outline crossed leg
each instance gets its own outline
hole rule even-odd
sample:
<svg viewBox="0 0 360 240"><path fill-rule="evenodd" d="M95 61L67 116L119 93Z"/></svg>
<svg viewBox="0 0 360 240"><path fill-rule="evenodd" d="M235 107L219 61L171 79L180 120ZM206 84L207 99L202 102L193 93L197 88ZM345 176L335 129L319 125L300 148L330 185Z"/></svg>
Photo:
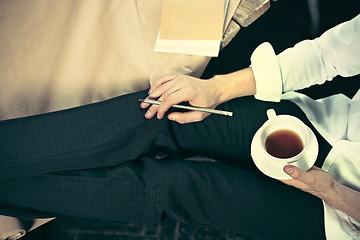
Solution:
<svg viewBox="0 0 360 240"><path fill-rule="evenodd" d="M235 99L218 107L235 112L233 118L213 115L198 123L182 125L165 120L147 120L143 117L144 111L139 108L137 99L146 96L146 91L123 96L99 103L63 111L19 119L0 122L0 160L0 166L3 170L0 176L2 194L0 201L35 210L70 216L116 219L140 223L157 223L165 215L191 224L216 226L265 236L287 236L300 228L306 233L315 231L314 225L320 235L324 232L322 228L322 208L320 200L262 175L253 165L249 153L251 137L266 119L265 109L274 108L279 113L285 113L297 116L306 122L306 118L296 106L288 101L277 104L261 102L248 98ZM202 154L230 164L236 167L217 162L192 162L184 160L182 156L188 156L195 154ZM158 150L163 151L169 155L161 160L153 158L152 153Z"/></svg>
<svg viewBox="0 0 360 240"><path fill-rule="evenodd" d="M143 156L139 159L108 168L76 171L48 174L33 177L14 179L3 182L1 186L1 192L7 192L0 199L16 205L60 215L91 218L118 220L142 224L157 224L166 216L187 223L200 226L209 226L229 229L249 236L262 237L269 239L290 239L304 239L309 232L321 240L324 233L323 222L322 204L320 200L312 196L268 178L255 169L242 169L218 162L197 162L185 160L176 156L170 156L160 159Z"/></svg>

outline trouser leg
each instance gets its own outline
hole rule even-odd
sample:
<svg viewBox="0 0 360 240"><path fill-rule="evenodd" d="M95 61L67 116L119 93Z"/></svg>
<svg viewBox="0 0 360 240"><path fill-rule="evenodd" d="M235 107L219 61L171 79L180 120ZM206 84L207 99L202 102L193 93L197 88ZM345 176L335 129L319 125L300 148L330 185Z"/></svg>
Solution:
<svg viewBox="0 0 360 240"><path fill-rule="evenodd" d="M251 163L250 154L250 142L255 132L266 119L266 110L271 107L276 109L278 113L285 113L299 116L305 121L305 116L295 104L289 102L273 103L261 102L251 98L238 98L224 104L220 107L234 112L234 117L226 117L213 114L199 123L181 125L176 123L170 122L166 119L160 120L155 119L148 120L144 118L145 111L139 107L138 98L146 97L146 92L144 91L114 98L107 101L62 111L0 122L0 179L24 176L30 176L59 171L105 167L136 159L143 153L161 147L167 151L187 153L200 153L220 160L238 164L246 164Z"/></svg>
<svg viewBox="0 0 360 240"><path fill-rule="evenodd" d="M300 119L313 130L318 140L320 148L319 157L316 165L320 167L331 147L316 130L309 121L306 116L298 106L291 102L287 101L282 101L279 103L275 103L259 101L252 97L236 98L219 106L219 108L226 110L233 111L234 117L226 117L213 114L206 118L202 121L197 123L181 125L176 123L171 123L173 134L179 146L183 151L194 154L203 154L224 162L237 166L246 167L253 164L250 154L250 147L252 139L255 133L267 119L266 111L271 108L275 109L277 114L286 114L295 116Z"/></svg>
<svg viewBox="0 0 360 240"><path fill-rule="evenodd" d="M279 113L291 114L306 119L294 104L287 102L276 104L259 102L250 98L236 99L218 107L234 111L234 118L213 115L199 123L181 125L163 120L147 120L143 118L144 111L139 108L137 100L143 92L129 95L101 103L70 110L22 119L0 122L0 132L6 138L1 138L1 165L7 167L5 173L14 179L3 178L0 187L2 193L0 201L36 210L72 216L114 219L140 223L158 223L164 214L187 223L220 227L251 234L259 233L265 236L280 235L289 236L293 231L309 233L314 231L313 226L322 226L322 210L321 201L307 194L264 176L253 166L250 156L250 144L252 136L266 119L266 109L272 107ZM154 147L165 146L191 154L200 153L235 165L248 166L243 168L235 168L219 163L200 163L185 161L174 156L161 160L146 157L142 154ZM69 171L75 169L83 170Z"/></svg>
<svg viewBox="0 0 360 240"><path fill-rule="evenodd" d="M281 183L276 180L268 178L258 171L254 169L235 168L218 162L186 162L174 161L164 169L176 176L168 183L163 200L165 212L172 217L191 224L224 228L250 236L266 239L308 239L310 234L312 239L325 239L323 216L323 208L321 200L311 195Z"/></svg>
<svg viewBox="0 0 360 240"><path fill-rule="evenodd" d="M320 200L308 194L268 178L256 170L235 168L219 162L198 162L188 161L175 156L170 156L160 160L143 156L138 159L109 168L58 173L5 181L0 187L0 191L8 194L0 196L1 201L10 201L14 204L42 211L49 211L57 214L81 217L119 220L142 224L157 224L165 215L177 220L194 225L224 228L239 232L245 235L260 237L267 239L307 239L308 234L320 240L324 236L322 204Z"/></svg>
<svg viewBox="0 0 360 240"><path fill-rule="evenodd" d="M1 167L7 171L2 172L1 191L1 201L33 209L67 215L90 217L103 217L134 222L158 222L164 212L171 217L193 224L218 226L236 230L243 230L250 233L260 231L270 235L270 229L285 230L304 225L308 221L316 218L309 214L316 209L318 216L322 214L321 201L290 187L264 176L257 169L235 168L218 163L195 163L177 160L171 157L177 161L148 159L140 155L156 147L165 147L177 151L193 154L198 153L210 156L222 161L253 167L250 157L250 142L254 133L266 119L266 109L273 107L277 112L295 115L304 120L302 113L294 104L287 102L277 104L259 102L250 98L236 99L218 107L234 111L234 118L213 115L199 123L181 125L163 120L147 120L143 118L144 111L139 108L137 98L147 94L142 92L79 108L29 118L0 122L1 144ZM276 219L295 218L297 223L292 227ZM306 221L300 221L299 213L309 216ZM309 207L314 200L316 207ZM86 169L77 171L68 171L74 169ZM276 226L271 225L275 218Z"/></svg>
<svg viewBox="0 0 360 240"><path fill-rule="evenodd" d="M150 189L146 184L153 184L154 180L151 178L143 182L143 176L146 170L141 164L147 160L152 160L147 158L141 158L136 161L131 161L115 166L98 169L78 170L52 173L29 177L21 178L16 178L2 181L0 186L1 192L6 193L0 196L0 201L6 204L12 204L18 207L23 207L41 212L77 217L122 220L130 222L143 223L158 223L161 216L160 208L156 205L151 196Z"/></svg>
<svg viewBox="0 0 360 240"><path fill-rule="evenodd" d="M168 132L168 123L166 119L160 121L156 119L148 120L144 118L145 110L140 108L138 99L146 97L146 92L144 91L118 97L102 102L67 110L11 120L0 121L0 179L38 175L51 172L79 169L85 169L112 166L124 162L135 159L152 148L166 143L167 148L176 148L172 141L171 136Z"/></svg>

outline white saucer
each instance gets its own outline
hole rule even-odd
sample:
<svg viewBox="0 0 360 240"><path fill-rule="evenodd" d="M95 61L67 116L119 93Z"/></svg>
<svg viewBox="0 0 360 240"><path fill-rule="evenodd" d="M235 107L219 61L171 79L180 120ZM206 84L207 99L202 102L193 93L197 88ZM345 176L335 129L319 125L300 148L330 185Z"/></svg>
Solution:
<svg viewBox="0 0 360 240"><path fill-rule="evenodd" d="M258 169L266 175L272 178L277 179L283 180L292 178L284 172L283 167L287 164L276 164L270 161L266 161L266 156L262 156L262 151L256 150L263 147L258 145L262 144L261 143L260 136L260 131L257 131L253 138L251 146L251 154L254 162ZM304 157L297 162L291 165L298 166L301 170L306 171L310 169L314 164L317 158L318 152L318 143L315 135L311 129L306 126L309 132L309 141L305 152Z"/></svg>

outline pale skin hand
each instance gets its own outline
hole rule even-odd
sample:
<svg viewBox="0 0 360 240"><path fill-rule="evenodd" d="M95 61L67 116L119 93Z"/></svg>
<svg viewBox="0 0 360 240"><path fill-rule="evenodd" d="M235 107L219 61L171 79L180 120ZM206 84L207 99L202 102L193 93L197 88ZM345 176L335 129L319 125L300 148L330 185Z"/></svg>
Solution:
<svg viewBox="0 0 360 240"><path fill-rule="evenodd" d="M332 176L318 167L314 166L307 172L302 171L298 168L294 166L288 165L284 167L284 171L294 179L287 180L279 180L288 185L295 187L311 194L322 199L329 204L353 217L355 219L360 222L360 192L356 191L345 186L336 181L333 176Z"/></svg>
<svg viewBox="0 0 360 240"><path fill-rule="evenodd" d="M182 102L188 101L190 105L200 107L206 107L214 109L219 103L218 97L216 94L216 87L217 83L210 79L208 80L203 80L184 75L178 75L174 76L169 76L161 78L154 83L150 89L148 99L157 99L163 102L159 105L154 105L149 108L145 116L147 118L152 118L156 113L159 120L161 119L172 105ZM190 111L183 113L177 112L169 114L168 118L171 120L175 119L181 123L200 121L208 115L207 113L196 111ZM142 102L141 107L145 108L150 105Z"/></svg>
<svg viewBox="0 0 360 240"><path fill-rule="evenodd" d="M255 80L251 68L247 68L230 74L222 75L218 75L208 80L204 80L184 75L167 76L159 79L152 85L149 91L148 99L155 99L163 102L159 105L152 105L145 103L140 104L142 108L150 107L144 116L149 119L157 115L157 119L162 119L171 106L183 102L189 102L190 105L198 107L205 107L214 109L220 104L234 98L244 96L255 94ZM190 111L185 113L179 112L174 112L168 115L168 119L182 123L196 122L202 120L210 114L197 111Z"/></svg>

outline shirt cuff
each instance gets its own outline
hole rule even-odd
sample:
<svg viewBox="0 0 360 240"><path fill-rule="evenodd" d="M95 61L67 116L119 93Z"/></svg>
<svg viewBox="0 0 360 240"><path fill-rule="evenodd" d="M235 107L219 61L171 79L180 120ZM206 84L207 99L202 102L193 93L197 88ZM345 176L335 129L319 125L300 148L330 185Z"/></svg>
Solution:
<svg viewBox="0 0 360 240"><path fill-rule="evenodd" d="M255 76L256 90L255 98L260 100L267 101L278 102L281 100L282 88L282 80L280 68L277 59L277 57L270 43L266 42L260 45L256 48L252 54L251 59L251 67Z"/></svg>

